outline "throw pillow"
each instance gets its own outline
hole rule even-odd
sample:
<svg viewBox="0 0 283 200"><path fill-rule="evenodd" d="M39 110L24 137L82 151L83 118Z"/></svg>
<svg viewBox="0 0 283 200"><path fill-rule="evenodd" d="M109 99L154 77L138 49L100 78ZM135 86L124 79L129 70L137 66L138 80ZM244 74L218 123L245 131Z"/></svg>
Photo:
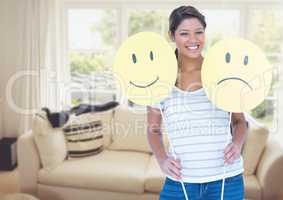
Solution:
<svg viewBox="0 0 283 200"><path fill-rule="evenodd" d="M97 115L89 113L78 116L73 115L63 129L65 135L67 146L68 156L74 158L83 157L93 155L98 153L102 151L104 143L104 139L103 130L102 120L99 119L93 116Z"/></svg>
<svg viewBox="0 0 283 200"><path fill-rule="evenodd" d="M32 123L32 131L34 135L36 145L39 152L40 159L44 170L51 170L56 167L66 159L67 153L65 138L61 128L52 128L51 125L48 120L45 112L43 111L39 111L34 117Z"/></svg>

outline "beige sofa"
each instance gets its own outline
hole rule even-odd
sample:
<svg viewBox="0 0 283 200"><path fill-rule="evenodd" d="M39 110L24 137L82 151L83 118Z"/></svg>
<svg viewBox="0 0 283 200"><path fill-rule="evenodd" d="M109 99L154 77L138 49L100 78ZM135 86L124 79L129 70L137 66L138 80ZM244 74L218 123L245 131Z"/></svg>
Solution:
<svg viewBox="0 0 283 200"><path fill-rule="evenodd" d="M61 129L53 129L45 122L38 122L38 119L34 119L34 123L33 130L22 135L18 141L18 156L21 191L27 193L34 194L42 200L72 200L76 199L87 200L157 200L165 178L160 169L155 158L152 153L147 142L146 131L146 112L141 110L138 111L120 106L113 112L108 112L98 115L103 121L105 127L104 150L99 154L83 158L66 160L66 147ZM283 149L270 135L267 141L267 130L261 127L258 127L251 123L249 134L243 150L243 155L245 167L245 190L247 199L268 199L277 200L283 192ZM167 146L166 136L165 134L165 145ZM39 132L45 132L41 135ZM43 136L47 138L39 138Z"/></svg>

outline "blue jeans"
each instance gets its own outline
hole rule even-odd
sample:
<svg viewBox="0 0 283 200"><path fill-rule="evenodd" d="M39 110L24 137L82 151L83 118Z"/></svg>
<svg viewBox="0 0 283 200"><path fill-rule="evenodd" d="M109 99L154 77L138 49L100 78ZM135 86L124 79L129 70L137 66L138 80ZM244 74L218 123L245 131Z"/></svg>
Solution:
<svg viewBox="0 0 283 200"><path fill-rule="evenodd" d="M214 181L206 183L184 183L189 200L220 200L221 198L222 179L220 180ZM240 174L235 176L231 177L225 179L224 196L224 200L244 200L244 187L243 176L244 175ZM162 191L161 191L159 200L185 200L185 198L181 184L181 183L168 178L166 178Z"/></svg>

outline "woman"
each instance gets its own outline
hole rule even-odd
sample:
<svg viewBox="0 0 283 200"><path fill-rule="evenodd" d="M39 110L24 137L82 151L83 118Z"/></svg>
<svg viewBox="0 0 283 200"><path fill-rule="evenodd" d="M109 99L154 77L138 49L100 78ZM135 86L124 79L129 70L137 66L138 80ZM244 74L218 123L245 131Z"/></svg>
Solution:
<svg viewBox="0 0 283 200"><path fill-rule="evenodd" d="M232 113L231 119L232 133L230 132L229 119L229 113L215 107L208 99L204 92L201 81L201 68L203 60L201 53L204 47L205 39L205 30L206 26L205 17L195 8L191 6L182 6L173 10L170 16L169 23L169 33L170 37L176 44L176 55L178 63L178 75L175 86L169 96L157 105L148 107L148 140L161 169L167 176L162 190L160 194L160 200L185 199L180 180L183 180L189 200L201 199L204 200L221 200L221 190L224 162L226 165L226 174L224 195L224 199L233 200L241 200L244 198L243 171L243 162L240 154L244 141L246 133L246 123L243 113ZM161 129L162 117L160 110L161 109L164 115L164 123L171 146L169 152L166 152L163 145ZM229 137L229 142L227 146L227 133ZM173 159L176 155L177 159Z"/></svg>

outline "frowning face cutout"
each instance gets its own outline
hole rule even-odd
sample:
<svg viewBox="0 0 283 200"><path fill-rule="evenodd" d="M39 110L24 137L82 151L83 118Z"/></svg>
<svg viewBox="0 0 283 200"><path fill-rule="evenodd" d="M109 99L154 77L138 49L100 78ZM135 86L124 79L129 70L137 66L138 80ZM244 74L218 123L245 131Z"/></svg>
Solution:
<svg viewBox="0 0 283 200"><path fill-rule="evenodd" d="M254 44L250 41L238 38L228 38L230 39L225 39L218 42L208 50L203 63L201 74L203 87L209 99L218 107L229 112L244 112L252 109L261 103L267 95L271 85L272 77L272 69L268 61L262 51Z"/></svg>

